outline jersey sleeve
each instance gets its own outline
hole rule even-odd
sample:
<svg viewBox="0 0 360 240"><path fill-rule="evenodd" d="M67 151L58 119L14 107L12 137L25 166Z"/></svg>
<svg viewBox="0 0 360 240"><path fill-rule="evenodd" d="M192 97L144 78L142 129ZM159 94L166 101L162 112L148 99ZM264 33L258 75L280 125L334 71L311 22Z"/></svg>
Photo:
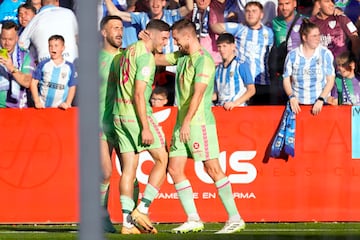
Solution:
<svg viewBox="0 0 360 240"><path fill-rule="evenodd" d="M32 74L35 70L36 67L34 59L28 51L27 53L25 53L22 65L21 66L21 72L25 74Z"/></svg>
<svg viewBox="0 0 360 240"><path fill-rule="evenodd" d="M328 76L335 76L335 70L333 62L334 64L334 59L333 55L330 50L326 49L324 56L325 62L324 66L325 70L325 75Z"/></svg>
<svg viewBox="0 0 360 240"><path fill-rule="evenodd" d="M357 28L351 20L346 16L341 15L340 17L339 15L339 20L342 27L342 28L348 37L353 35L356 31L357 33Z"/></svg>
<svg viewBox="0 0 360 240"><path fill-rule="evenodd" d="M37 66L35 70L32 75L32 78L38 80L39 82L42 78L42 70L44 63L45 62L40 62Z"/></svg>
<svg viewBox="0 0 360 240"><path fill-rule="evenodd" d="M146 13L142 12L132 12L134 13L130 13L131 17L131 24L136 24L140 25L142 29L145 29L148 22L150 20L148 15Z"/></svg>
<svg viewBox="0 0 360 240"><path fill-rule="evenodd" d="M28 50L30 46L31 40L32 35L37 26L38 23L37 16L34 16L34 17L29 23L19 37L18 43L19 47L23 50Z"/></svg>
<svg viewBox="0 0 360 240"><path fill-rule="evenodd" d="M153 78L155 71L155 60L153 54L149 53L145 54L144 54L138 57L136 61L137 71L136 70L135 80L139 80L144 81L147 83Z"/></svg>
<svg viewBox="0 0 360 240"><path fill-rule="evenodd" d="M233 37L237 37L238 33L242 30L244 26L242 24L231 22L227 22L229 23L225 23L225 28L226 32L230 33L231 34L235 36Z"/></svg>
<svg viewBox="0 0 360 240"><path fill-rule="evenodd" d="M254 78L251 73L250 68L248 63L244 62L244 63L239 64L238 70L241 77L244 83L244 85L254 84Z"/></svg>
<svg viewBox="0 0 360 240"><path fill-rule="evenodd" d="M197 83L202 83L209 84L210 80L214 79L211 77L214 76L215 70L214 64L212 59L208 57L199 57L195 64L195 75L194 82Z"/></svg>
<svg viewBox="0 0 360 240"><path fill-rule="evenodd" d="M78 83L77 75L78 75L74 65L70 63L69 62L70 69L71 67L71 72L69 81L68 86L76 86Z"/></svg>
<svg viewBox="0 0 360 240"><path fill-rule="evenodd" d="M179 51L175 51L177 52L173 52L171 53L165 54L165 58L167 62L171 65L176 65L178 60L180 56L181 55Z"/></svg>

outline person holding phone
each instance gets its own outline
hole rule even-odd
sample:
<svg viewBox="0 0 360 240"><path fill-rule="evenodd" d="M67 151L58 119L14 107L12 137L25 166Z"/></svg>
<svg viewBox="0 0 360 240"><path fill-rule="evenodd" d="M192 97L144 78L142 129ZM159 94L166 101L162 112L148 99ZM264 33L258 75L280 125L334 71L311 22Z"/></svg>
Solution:
<svg viewBox="0 0 360 240"><path fill-rule="evenodd" d="M31 106L30 94L29 89L32 77L32 73L35 67L35 63L30 54L26 51L22 51L18 46L18 25L12 21L4 21L2 24L2 30L0 34L0 46L1 44L0 54L0 108L25 108Z"/></svg>

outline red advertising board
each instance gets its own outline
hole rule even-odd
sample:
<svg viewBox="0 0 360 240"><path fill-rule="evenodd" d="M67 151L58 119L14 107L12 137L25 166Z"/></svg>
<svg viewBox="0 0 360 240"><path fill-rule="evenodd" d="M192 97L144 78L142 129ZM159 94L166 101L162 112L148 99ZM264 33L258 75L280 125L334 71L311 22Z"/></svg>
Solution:
<svg viewBox="0 0 360 240"><path fill-rule="evenodd" d="M302 107L302 112L296 116L296 132L295 157L286 160L269 158L266 151L280 121L284 107L278 106L253 107L237 108L229 112L217 107L213 108L217 123L221 154L219 159L224 170L232 183L235 200L241 215L247 221L253 222L266 221L360 221L360 190L358 186L360 178L360 159L352 159L351 150L351 107L325 107L319 116L310 115L310 107ZM3 196L0 200L0 223L35 222L43 223L70 222L77 222L79 217L77 111L75 107L68 112L55 109L46 109L42 111L31 109L18 110L0 109L0 125L2 136L0 140L0 189ZM195 201L203 221L225 221L227 217L219 199L214 185L204 171L201 164L188 159L186 171L193 186ZM186 219L169 175L150 209L151 219L156 222L180 222ZM112 220L116 222L122 222L121 206L119 202L118 183L120 176L119 170L115 170L112 177L109 207ZM168 141L176 118L176 108L155 109L156 116L160 121ZM137 176L140 183L140 192L144 189L152 162L151 157L145 151L141 156ZM113 163L119 169L116 158Z"/></svg>

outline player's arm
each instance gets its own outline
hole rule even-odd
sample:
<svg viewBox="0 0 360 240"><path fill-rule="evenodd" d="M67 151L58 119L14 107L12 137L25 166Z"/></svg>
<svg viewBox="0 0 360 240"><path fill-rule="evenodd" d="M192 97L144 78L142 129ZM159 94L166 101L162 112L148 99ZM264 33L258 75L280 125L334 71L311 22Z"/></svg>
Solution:
<svg viewBox="0 0 360 240"><path fill-rule="evenodd" d="M216 101L218 96L217 97L217 93L215 92L213 92L212 97L212 101Z"/></svg>
<svg viewBox="0 0 360 240"><path fill-rule="evenodd" d="M185 142L189 141L190 139L190 124L192 119L197 111L200 104L203 98L203 96L207 87L207 84L199 82L196 82L194 86L194 92L190 102L189 108L183 121L180 131L180 141Z"/></svg>
<svg viewBox="0 0 360 240"><path fill-rule="evenodd" d="M335 75L330 75L326 76L326 83L324 88L319 97L315 102L312 108L312 114L316 115L320 113L325 102L321 100L318 100L321 98L325 100L326 100L330 93L334 85L335 77Z"/></svg>
<svg viewBox="0 0 360 240"><path fill-rule="evenodd" d="M312 114L316 115L320 113L325 102L327 97L329 96L331 91L333 88L335 81L335 69L333 65L334 59L334 58L330 51L326 51L324 55L325 62L323 67L325 71L326 77L326 83L322 91L315 102L312 108Z"/></svg>
<svg viewBox="0 0 360 240"><path fill-rule="evenodd" d="M30 89L33 99L35 106L35 108L44 108L44 105L41 103L38 91L38 86L39 80L33 78L31 82Z"/></svg>
<svg viewBox="0 0 360 240"><path fill-rule="evenodd" d="M168 60L165 54L160 54L156 53L155 56L155 64L158 66L171 66L175 64L171 64Z"/></svg>
<svg viewBox="0 0 360 240"><path fill-rule="evenodd" d="M332 105L338 105L338 98L335 98L331 96L330 95L327 99L327 103L331 104Z"/></svg>
<svg viewBox="0 0 360 240"><path fill-rule="evenodd" d="M225 24L226 23L216 23L211 25L210 26L210 27L212 31L213 32L217 34L220 34L225 32L226 31Z"/></svg>
<svg viewBox="0 0 360 240"><path fill-rule="evenodd" d="M247 63L243 63L239 65L238 70L239 73L241 77L240 81L243 81L244 85L246 89L245 93L243 94L232 102L229 102L224 104L224 108L227 110L232 110L234 107L244 103L250 99L255 93L256 91L254 83L254 79L251 73L249 65Z"/></svg>
<svg viewBox="0 0 360 240"><path fill-rule="evenodd" d="M112 1L113 0L104 0L106 5L107 10L108 10L110 15L114 15L119 16L122 20L127 22L131 22L131 15L130 13L125 11L121 11L118 9L116 7Z"/></svg>
<svg viewBox="0 0 360 240"><path fill-rule="evenodd" d="M61 108L65 109L70 108L72 103L75 96L76 90L76 86L74 85L75 86L71 86L69 89L68 95L65 102L61 104Z"/></svg>
<svg viewBox="0 0 360 240"><path fill-rule="evenodd" d="M20 72L22 71L17 70L16 71L14 67L14 70L12 70L12 74L15 80L22 86L26 88L29 88L32 80L32 76L31 74L27 74Z"/></svg>
<svg viewBox="0 0 360 240"><path fill-rule="evenodd" d="M154 142L154 138L150 130L147 118L146 109L146 102L144 93L147 85L145 81L139 80L135 80L135 88L134 95L135 109L141 125L142 135L142 144L146 145L150 145Z"/></svg>
<svg viewBox="0 0 360 240"><path fill-rule="evenodd" d="M293 91L291 85L291 80L290 76L288 76L283 78L283 87L286 94L289 98L290 106L292 111L296 114L298 114L301 110L300 106L299 105L298 99L295 96L294 98Z"/></svg>
<svg viewBox="0 0 360 240"><path fill-rule="evenodd" d="M235 100L234 103L235 106L239 106L239 105L244 103L250 99L254 94L255 96L256 91L255 86L254 84L248 84L247 86L246 84L246 89L245 93ZM229 110L231 110L230 108Z"/></svg>
<svg viewBox="0 0 360 240"><path fill-rule="evenodd" d="M192 0L185 0L185 6L180 7L179 10L180 15L183 17L187 16L193 9L194 5L194 1Z"/></svg>
<svg viewBox="0 0 360 240"><path fill-rule="evenodd" d="M11 73L14 78L19 84L20 85L26 88L29 88L31 82L32 76L31 74L23 73L18 69L14 66L12 60L10 56L6 57L8 58L0 57L0 64L4 65L8 71L9 72Z"/></svg>

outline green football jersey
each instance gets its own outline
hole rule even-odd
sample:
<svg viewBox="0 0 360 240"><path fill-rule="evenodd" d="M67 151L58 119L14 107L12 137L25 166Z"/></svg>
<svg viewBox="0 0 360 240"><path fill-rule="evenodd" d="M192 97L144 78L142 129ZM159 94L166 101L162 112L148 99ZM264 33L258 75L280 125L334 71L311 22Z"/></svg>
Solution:
<svg viewBox="0 0 360 240"><path fill-rule="evenodd" d="M138 41L127 48L119 59L119 71L111 73L109 77L111 81L115 81L117 85L117 90L113 113L117 115L130 116L136 116L136 113L134 99L135 81L144 81L147 85L145 91L146 112L149 115L153 112L149 102L152 91L152 85L154 80L155 68L155 61L154 56L151 51L147 50L143 41Z"/></svg>
<svg viewBox="0 0 360 240"><path fill-rule="evenodd" d="M99 93L99 114L100 122L101 124L104 119L108 119L108 121L112 122L113 117L112 116L113 104L113 100L109 102L110 101L106 101L106 96L108 89L108 85L109 81L108 80L110 69L111 64L115 55L115 54L110 53L102 49L99 54L99 59L98 63L99 69L100 82ZM109 100L109 95L108 98Z"/></svg>
<svg viewBox="0 0 360 240"><path fill-rule="evenodd" d="M181 125L188 111L192 97L194 93L194 87L195 83L203 83L207 85L205 92L195 115L192 119L191 124L199 125L206 124L214 124L215 120L211 110L212 104L212 97L214 89L215 64L210 54L202 47L200 50L190 55L185 55L178 52L171 53L166 55L166 59L170 64L177 65L176 72L176 95L178 108L177 123Z"/></svg>

